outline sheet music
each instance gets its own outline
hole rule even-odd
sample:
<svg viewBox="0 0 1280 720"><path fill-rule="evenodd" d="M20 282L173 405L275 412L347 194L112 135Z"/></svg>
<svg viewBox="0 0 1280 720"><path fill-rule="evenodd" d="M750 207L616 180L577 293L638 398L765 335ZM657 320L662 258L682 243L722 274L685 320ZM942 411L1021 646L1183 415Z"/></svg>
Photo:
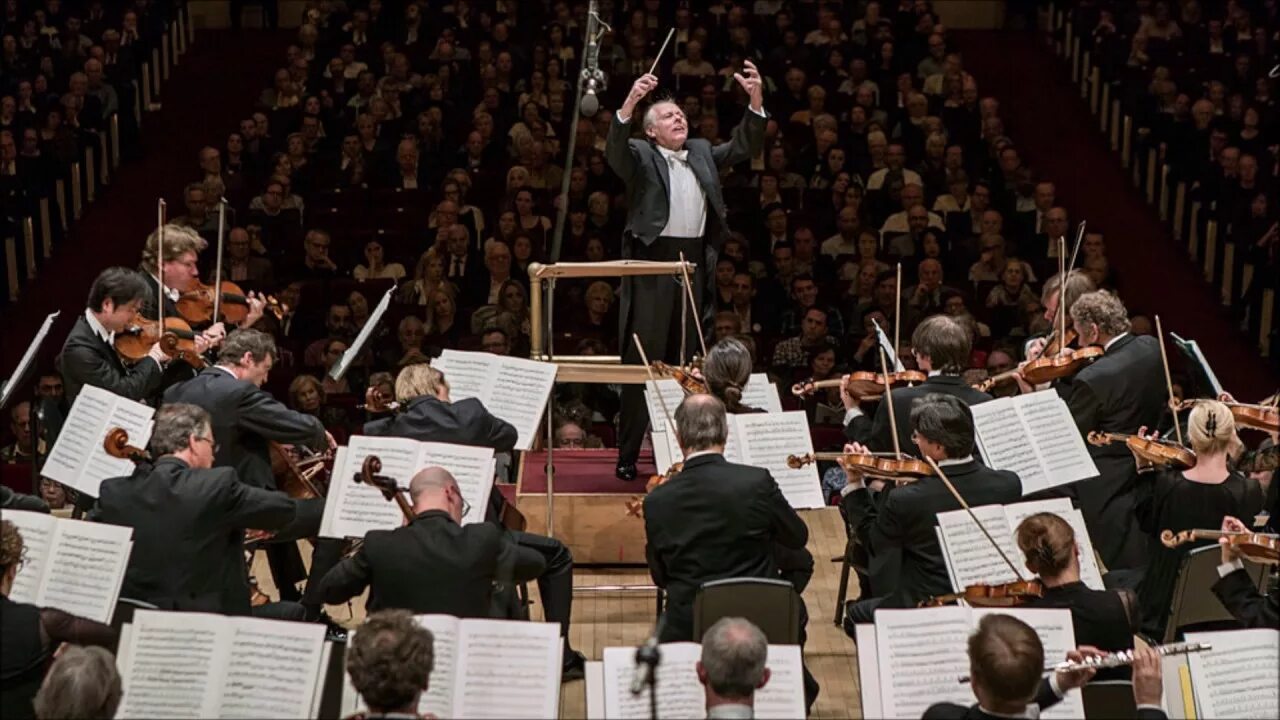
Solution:
<svg viewBox="0 0 1280 720"><path fill-rule="evenodd" d="M455 678L454 717L471 718L554 718L559 716L560 678L562 663L562 645L558 624L497 620L472 620L462 623L457 665L465 671Z"/></svg>
<svg viewBox="0 0 1280 720"><path fill-rule="evenodd" d="M604 720L606 716L604 704L604 688L605 682L603 661L587 661L585 665L586 716L588 720Z"/></svg>
<svg viewBox="0 0 1280 720"><path fill-rule="evenodd" d="M118 718L201 718L216 717L218 713L218 689L222 686L223 668L230 646L230 634L220 632L226 621L224 617L210 614L168 612L140 609L134 615L126 662L121 668L123 695L118 713Z"/></svg>
<svg viewBox="0 0 1280 720"><path fill-rule="evenodd" d="M454 401L473 397L479 399L490 412L515 426L518 433L516 449L529 450L543 414L557 373L556 364L475 352L465 352L446 349L432 364L444 373L451 390L451 396Z"/></svg>
<svg viewBox="0 0 1280 720"><path fill-rule="evenodd" d="M1280 631L1273 629L1252 629L1212 632L1191 632L1186 634L1186 642L1212 642L1213 650L1187 655L1196 696L1206 718L1280 718L1280 677L1276 672L1276 659L1280 654Z"/></svg>
<svg viewBox="0 0 1280 720"><path fill-rule="evenodd" d="M59 520L49 515L35 512L5 509L0 515L0 519L12 521L21 534L26 551L25 563L17 574L9 598L15 602L38 604L44 571L47 564L49 549L54 539L56 524Z"/></svg>
<svg viewBox="0 0 1280 720"><path fill-rule="evenodd" d="M966 511L962 510L937 513L938 526L944 539L944 550L955 573L955 592L961 592L968 585L1004 583L1019 579ZM972 508L973 515L980 521L995 542L1000 544L1010 561L1020 564L1021 555L1014 545L1004 507L1000 505L986 505Z"/></svg>
<svg viewBox="0 0 1280 720"><path fill-rule="evenodd" d="M75 401L42 471L44 476L62 483L93 497L98 497L101 481L107 478L132 475L134 464L129 460L109 457L102 446L108 429L120 427L127 431L132 445L144 448L150 439L154 410L147 406L87 384Z"/></svg>
<svg viewBox="0 0 1280 720"><path fill-rule="evenodd" d="M379 529L393 529L403 524L403 515L396 502L387 500L378 488L355 482L354 477L368 455L377 455L383 464L382 474L394 478L402 484L415 472L419 452L418 441L403 438L352 436L347 447L338 448L319 535L323 537L348 538L363 538L368 531Z"/></svg>
<svg viewBox="0 0 1280 720"><path fill-rule="evenodd" d="M1024 495L1036 490L1050 486L1040 457L1014 405L1012 398L1003 398L971 406L975 427L975 433L982 456L989 468L1013 471L1021 480Z"/></svg>
<svg viewBox="0 0 1280 720"><path fill-rule="evenodd" d="M1047 476L1047 488L1097 476L1098 472L1072 417L1064 401L1053 389L1014 397L1013 402L1035 445L1043 466L1042 470ZM1024 494L1035 491L1023 482Z"/></svg>
<svg viewBox="0 0 1280 720"><path fill-rule="evenodd" d="M649 415L652 444L655 456L655 464L662 473L673 464L684 459L676 437L673 421L669 421L657 396L659 390L673 419L676 408L684 398L684 391L673 378L660 378L656 380L646 380L644 394Z"/></svg>
<svg viewBox="0 0 1280 720"><path fill-rule="evenodd" d="M28 346L13 373L0 388L0 408L4 408L16 388L18 383L23 379L37 351L43 343L50 329L53 322L59 315L61 311L56 311L47 316L31 342Z"/></svg>
<svg viewBox="0 0 1280 720"><path fill-rule="evenodd" d="M866 718L884 717L881 693L879 667L877 661L877 646L876 625L868 624L855 624L855 636L857 653L862 716Z"/></svg>
<svg viewBox="0 0 1280 720"><path fill-rule="evenodd" d="M1046 667L1065 660L1067 651L1075 649L1076 644L1071 611L1065 608L972 608L972 624L975 631L982 617L991 614L1000 614L1012 616L1034 628L1043 646ZM1081 692L1068 692L1063 699L1052 707L1041 712L1040 717L1050 720L1066 720L1085 717Z"/></svg>
<svg viewBox="0 0 1280 720"><path fill-rule="evenodd" d="M355 339L341 357L329 370L329 376L335 380L341 380L348 368L363 350L372 332L380 322L381 318L388 308L396 288L394 285L389 287L371 313Z"/></svg>
<svg viewBox="0 0 1280 720"><path fill-rule="evenodd" d="M755 694L755 704L756 717L765 720L786 720L792 718L801 718L805 716L805 702L803 690L803 669L801 649L799 645L769 645L766 665L770 671L770 678L767 684Z"/></svg>
<svg viewBox="0 0 1280 720"><path fill-rule="evenodd" d="M49 548L48 564L59 571L50 573L44 578L38 605L57 609L103 623L110 623L132 546L132 528L100 523L61 519L56 521L54 539Z"/></svg>
<svg viewBox="0 0 1280 720"><path fill-rule="evenodd" d="M1070 524L1074 532L1079 551L1079 559L1081 580L1088 587L1095 590L1106 590L1090 537L1081 512L1073 507L1071 501L1066 498L1055 498L1050 500L1016 503L1005 506L1006 515L1016 549L1016 531L1021 522L1031 515L1043 512L1048 512L1057 515ZM1021 552L1013 559L1031 576L1031 571L1027 569Z"/></svg>
<svg viewBox="0 0 1280 720"><path fill-rule="evenodd" d="M488 448L435 442L421 443L420 469L433 466L439 466L449 470L456 480L463 497L470 506L469 512L462 518L461 525L484 522L490 496L494 483L494 451Z"/></svg>
<svg viewBox="0 0 1280 720"><path fill-rule="evenodd" d="M761 408L770 413L782 413L783 409L777 386L770 381L766 373L752 373L742 392L742 404L749 407Z"/></svg>
<svg viewBox="0 0 1280 720"><path fill-rule="evenodd" d="M701 654L701 645L691 642L661 644L661 661L657 668L657 717L668 720L705 718L705 693L696 676L695 665ZM650 717L650 696L647 686L639 695L633 695L630 691L636 669L634 647L606 647L602 654L604 670L604 716L610 720L644 720Z"/></svg>
<svg viewBox="0 0 1280 720"><path fill-rule="evenodd" d="M971 631L971 622L967 607L948 607L904 610L878 609L875 614L877 648L882 704L882 717L901 718L918 718L931 705L938 702L953 702L965 705L974 702L970 686L959 683L958 678L968 673L967 639Z"/></svg>
<svg viewBox="0 0 1280 720"><path fill-rule="evenodd" d="M253 618L236 618L230 622L231 649L220 697L219 718L309 718L317 686L323 652L325 629L322 625Z"/></svg>
<svg viewBox="0 0 1280 720"><path fill-rule="evenodd" d="M787 457L792 454L811 453L813 449L807 418L803 410L781 413L730 415L730 435L738 434L741 450L737 453L745 464L768 469L793 508L820 508L826 505L821 491L816 464L794 469L787 466Z"/></svg>

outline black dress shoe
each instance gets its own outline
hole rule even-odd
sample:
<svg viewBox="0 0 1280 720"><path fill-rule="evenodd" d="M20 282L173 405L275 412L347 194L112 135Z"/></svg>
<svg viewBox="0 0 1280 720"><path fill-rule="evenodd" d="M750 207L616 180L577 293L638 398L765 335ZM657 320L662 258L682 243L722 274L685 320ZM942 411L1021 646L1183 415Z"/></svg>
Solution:
<svg viewBox="0 0 1280 720"><path fill-rule="evenodd" d="M562 668L562 683L585 678L585 669L586 659L584 655L578 651L570 650L563 663Z"/></svg>
<svg viewBox="0 0 1280 720"><path fill-rule="evenodd" d="M635 461L619 461L615 469L615 476L620 480L628 482L634 481L637 477L638 473Z"/></svg>

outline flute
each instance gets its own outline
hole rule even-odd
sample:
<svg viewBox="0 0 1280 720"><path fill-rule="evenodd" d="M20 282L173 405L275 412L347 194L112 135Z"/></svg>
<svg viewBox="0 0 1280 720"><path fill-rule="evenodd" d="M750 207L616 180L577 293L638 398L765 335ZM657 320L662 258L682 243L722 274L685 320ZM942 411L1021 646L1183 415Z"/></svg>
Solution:
<svg viewBox="0 0 1280 720"><path fill-rule="evenodd" d="M1065 661L1044 669L1044 673L1071 672L1092 668L1097 669L1105 669L1129 665L1133 663L1135 653L1131 650L1125 650L1099 657L1095 656L1087 657L1082 661ZM1163 645L1151 646L1162 656L1178 655L1212 650L1212 643L1190 642L1180 642ZM959 678L960 683L970 683L971 677L966 675Z"/></svg>

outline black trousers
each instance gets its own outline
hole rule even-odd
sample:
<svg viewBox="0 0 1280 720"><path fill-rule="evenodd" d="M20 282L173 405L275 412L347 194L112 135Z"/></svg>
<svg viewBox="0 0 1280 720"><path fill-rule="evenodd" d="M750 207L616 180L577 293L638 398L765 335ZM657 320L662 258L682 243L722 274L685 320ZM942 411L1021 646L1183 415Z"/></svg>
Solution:
<svg viewBox="0 0 1280 720"><path fill-rule="evenodd" d="M639 336L649 360L678 364L683 340L686 361L702 351L693 314L697 312L705 331L711 330L710 307L706 301L711 274L714 270L716 251L708 247L702 238L673 238L663 236L648 246L631 239L631 259L670 262L679 260L682 252L687 261L697 263L698 267L692 274L694 301L686 305L683 300L686 293L683 277L666 275L623 277L620 347L623 364L642 364L643 360L631 334ZM649 422L642 385L628 384L622 388L619 430L619 462L632 461L638 456ZM687 308L688 315L682 319L682 310Z"/></svg>
<svg viewBox="0 0 1280 720"><path fill-rule="evenodd" d="M512 531L512 536L520 546L537 551L546 560L546 568L536 581L544 609L543 613L546 620L560 624L566 659L571 650L569 633L573 594L573 561L571 553L565 545L555 538L518 531Z"/></svg>

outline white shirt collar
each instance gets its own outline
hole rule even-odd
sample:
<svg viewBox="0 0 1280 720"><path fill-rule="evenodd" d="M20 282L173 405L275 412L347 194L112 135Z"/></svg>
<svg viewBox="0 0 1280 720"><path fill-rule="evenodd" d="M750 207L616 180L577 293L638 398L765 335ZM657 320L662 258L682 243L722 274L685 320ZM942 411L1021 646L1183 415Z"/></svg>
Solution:
<svg viewBox="0 0 1280 720"><path fill-rule="evenodd" d="M942 374L942 370L931 370L927 372L927 377L934 377L938 376Z"/></svg>
<svg viewBox="0 0 1280 720"><path fill-rule="evenodd" d="M696 451L685 456L684 461L687 462L695 458L700 456L716 454L717 455L722 455L723 451L711 450L705 450L701 451Z"/></svg>
<svg viewBox="0 0 1280 720"><path fill-rule="evenodd" d="M687 161L688 150L684 149L677 151L671 150L657 144L658 151L662 154L665 159L669 160L674 157L682 161Z"/></svg>
<svg viewBox="0 0 1280 720"><path fill-rule="evenodd" d="M1122 338L1128 335L1128 331L1114 337L1110 340L1104 345L1104 353L1109 350L1112 345Z"/></svg>
<svg viewBox="0 0 1280 720"><path fill-rule="evenodd" d="M957 465L968 463L973 461L973 456L972 454L959 458L949 458L937 462L938 467Z"/></svg>
<svg viewBox="0 0 1280 720"><path fill-rule="evenodd" d="M180 298L181 294L178 290L165 285L164 288L164 292L169 299L175 302ZM152 273L151 276L160 285L160 280L156 274Z"/></svg>
<svg viewBox="0 0 1280 720"><path fill-rule="evenodd" d="M234 379L238 379L237 375L230 369L222 365L215 365L214 368L222 371L230 376Z"/></svg>
<svg viewBox="0 0 1280 720"><path fill-rule="evenodd" d="M85 316L90 327L101 339L109 345L113 343L114 333L107 330L96 317L90 309L86 307Z"/></svg>

